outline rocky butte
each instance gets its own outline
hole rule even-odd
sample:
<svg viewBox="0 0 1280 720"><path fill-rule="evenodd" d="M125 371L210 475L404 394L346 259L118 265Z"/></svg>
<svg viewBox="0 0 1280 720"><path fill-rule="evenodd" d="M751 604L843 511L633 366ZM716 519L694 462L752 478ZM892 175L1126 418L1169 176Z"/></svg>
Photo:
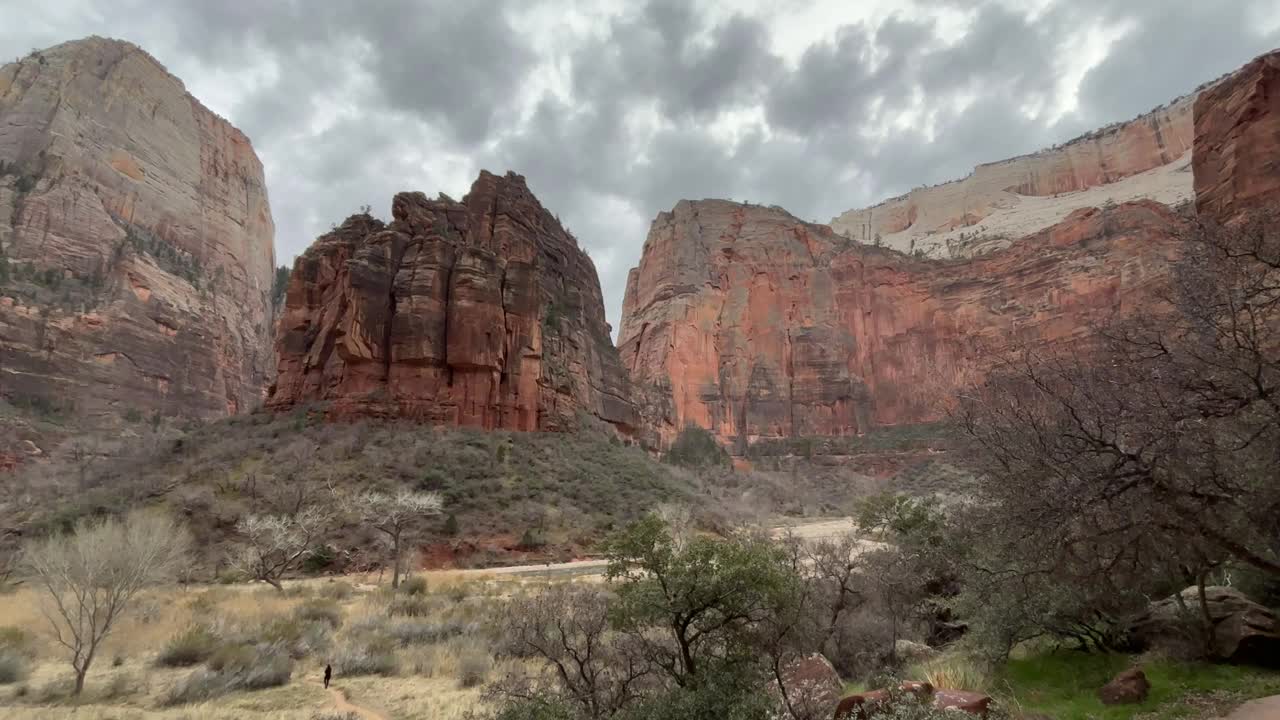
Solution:
<svg viewBox="0 0 1280 720"><path fill-rule="evenodd" d="M981 168L964 181L919 191L878 206L872 228L894 240L878 248L824 226L802 222L782 210L715 200L682 201L656 218L626 289L619 350L642 398L646 424L665 443L688 424L708 428L723 442L740 448L763 438L856 435L878 426L919 424L941 418L945 400L986 375L996 353L1013 346L1050 346L1087 338L1097 323L1151 311L1155 292L1167 283L1185 220L1168 205L1195 198L1200 215L1220 219L1280 197L1276 140L1280 134L1280 54L1273 53L1156 113L1058 149ZM987 218L1012 198L1016 207L1040 209L1004 226L1030 230L952 254L918 246L902 248L902 241L963 227L965 212ZM1070 203L1152 173L1175 176L1187 191L1098 207L1055 206L1047 217L1035 200L1049 193L1077 193Z"/></svg>
<svg viewBox="0 0 1280 720"><path fill-rule="evenodd" d="M389 225L366 214L355 215L317 241L297 260L290 277L276 343L278 373L267 406L278 411L317 403L331 417L401 417L434 424L529 431L573 429L594 418L629 436L637 422L626 375L610 338L596 268L577 242L535 198L520 175L483 172L460 202L441 194L435 201L416 191L395 195Z"/></svg>
<svg viewBox="0 0 1280 720"><path fill-rule="evenodd" d="M0 396L15 405L91 418L169 414L207 418L246 411L259 401L269 368L274 228L259 160L245 135L201 104L150 55L130 43L94 37L38 51L0 69Z"/></svg>

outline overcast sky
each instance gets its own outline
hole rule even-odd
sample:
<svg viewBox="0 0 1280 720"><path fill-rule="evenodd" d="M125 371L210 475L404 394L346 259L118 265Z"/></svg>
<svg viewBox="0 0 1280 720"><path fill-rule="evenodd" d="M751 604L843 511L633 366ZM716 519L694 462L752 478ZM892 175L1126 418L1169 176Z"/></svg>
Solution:
<svg viewBox="0 0 1280 720"><path fill-rule="evenodd" d="M276 258L286 264L317 235L365 203L386 218L393 193L406 188L461 197L481 168L522 173L541 202L563 220L590 252L601 275L609 320L617 328L626 272L637 260L650 220L682 198L717 197L783 206L804 219L819 221L919 186L963 176L976 164L1036 150L1113 121L1130 119L1280 44L1280 0L295 0L0 0L0 59L90 34L130 39L154 54L203 102L247 132L263 160L277 229Z"/></svg>

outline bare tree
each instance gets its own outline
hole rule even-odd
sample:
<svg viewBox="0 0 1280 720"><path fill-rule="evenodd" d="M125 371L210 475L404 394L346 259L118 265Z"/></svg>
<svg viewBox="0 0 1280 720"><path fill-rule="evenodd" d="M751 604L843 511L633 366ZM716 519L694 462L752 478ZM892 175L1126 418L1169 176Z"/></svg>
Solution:
<svg viewBox="0 0 1280 720"><path fill-rule="evenodd" d="M230 559L230 564L254 580L265 582L278 590L283 590L282 580L286 575L296 571L301 562L312 553L317 543L325 536L333 521L332 514L318 506L310 505L290 514L252 514L244 517L237 524L237 531L241 537L239 552Z"/></svg>
<svg viewBox="0 0 1280 720"><path fill-rule="evenodd" d="M392 494L375 491L369 491L357 496L355 503L364 521L387 536L392 546L393 575L392 588L399 587L403 566L405 536L424 518L441 514L443 503L438 494L402 490Z"/></svg>
<svg viewBox="0 0 1280 720"><path fill-rule="evenodd" d="M630 652L624 638L610 631L608 597L598 589L560 585L514 601L506 617L504 637L505 650L515 657L532 657L541 661L554 680L549 685L557 688L555 698L576 708L579 717L595 720L611 717L636 700L651 678L652 670L637 653ZM498 684L497 693L507 699L538 702L547 684L531 683L525 678L514 676Z"/></svg>
<svg viewBox="0 0 1280 720"><path fill-rule="evenodd" d="M1280 452L1280 264L1280 211L1264 211L1226 227L1196 220L1186 224L1183 248L1168 294L1138 321L1105 327L1092 347L1076 347L1070 356L1025 350L1004 361L983 387L962 401L960 411L979 470L986 521L975 515L972 523L992 530L980 542L996 545L1005 567L983 567L986 576L1022 585L1045 583L1047 577L1099 600L1142 583L1189 581L1201 586L1211 569L1233 562L1275 577L1280 576ZM1060 606L1051 607L1055 625L1085 642L1105 647L1109 640L1099 629L1100 606L1092 601L1064 614Z"/></svg>
<svg viewBox="0 0 1280 720"><path fill-rule="evenodd" d="M81 521L70 534L33 541L24 548L23 561L43 591L41 608L57 643L68 651L75 676L74 695L82 692L86 675L101 644L141 590L172 576L190 556L190 538L185 529L169 517L156 513L137 511L120 520Z"/></svg>

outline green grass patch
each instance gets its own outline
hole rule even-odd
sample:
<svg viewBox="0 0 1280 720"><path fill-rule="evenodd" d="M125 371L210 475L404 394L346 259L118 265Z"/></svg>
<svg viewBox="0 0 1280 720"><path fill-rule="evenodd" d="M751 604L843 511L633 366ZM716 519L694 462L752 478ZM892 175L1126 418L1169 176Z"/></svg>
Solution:
<svg viewBox="0 0 1280 720"><path fill-rule="evenodd" d="M1159 659L1144 659L1123 655L1089 655L1072 652L1051 652L1013 660L995 674L992 693L1028 711L1044 713L1058 720L1127 720L1141 714L1157 712L1160 718L1192 717L1201 710L1193 700L1210 694L1231 696L1239 701L1280 693L1280 672L1248 667ZM1103 706L1096 692L1118 673L1136 664L1141 665L1151 684L1151 691L1146 703L1126 706Z"/></svg>

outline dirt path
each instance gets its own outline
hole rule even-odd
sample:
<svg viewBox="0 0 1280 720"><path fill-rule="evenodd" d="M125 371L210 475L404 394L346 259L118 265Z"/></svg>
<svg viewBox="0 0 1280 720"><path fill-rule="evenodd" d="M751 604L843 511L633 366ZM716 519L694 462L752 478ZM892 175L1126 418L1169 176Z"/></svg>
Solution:
<svg viewBox="0 0 1280 720"><path fill-rule="evenodd" d="M365 720L387 720L389 719L377 712L352 703L348 700L344 692L336 687L330 687L329 692L333 700L335 709L340 712L349 713L353 713Z"/></svg>
<svg viewBox="0 0 1280 720"><path fill-rule="evenodd" d="M354 714L364 720L390 720L380 713L353 703L349 701L344 691L332 684L326 691L332 699L333 709L339 713ZM322 687L320 683L315 681L307 682L318 687Z"/></svg>
<svg viewBox="0 0 1280 720"><path fill-rule="evenodd" d="M1261 698L1245 703L1226 716L1225 720L1275 720L1280 717L1280 695Z"/></svg>
<svg viewBox="0 0 1280 720"><path fill-rule="evenodd" d="M534 576L575 575L603 573L607 566L607 560L592 559L536 565L519 565L455 571L464 575L501 575ZM802 540L810 542L840 537L852 531L855 527L852 518L844 517L807 521L789 525L773 527L769 530L774 538L782 538L788 531L794 536ZM882 547L882 543L867 540L862 543L864 550Z"/></svg>

